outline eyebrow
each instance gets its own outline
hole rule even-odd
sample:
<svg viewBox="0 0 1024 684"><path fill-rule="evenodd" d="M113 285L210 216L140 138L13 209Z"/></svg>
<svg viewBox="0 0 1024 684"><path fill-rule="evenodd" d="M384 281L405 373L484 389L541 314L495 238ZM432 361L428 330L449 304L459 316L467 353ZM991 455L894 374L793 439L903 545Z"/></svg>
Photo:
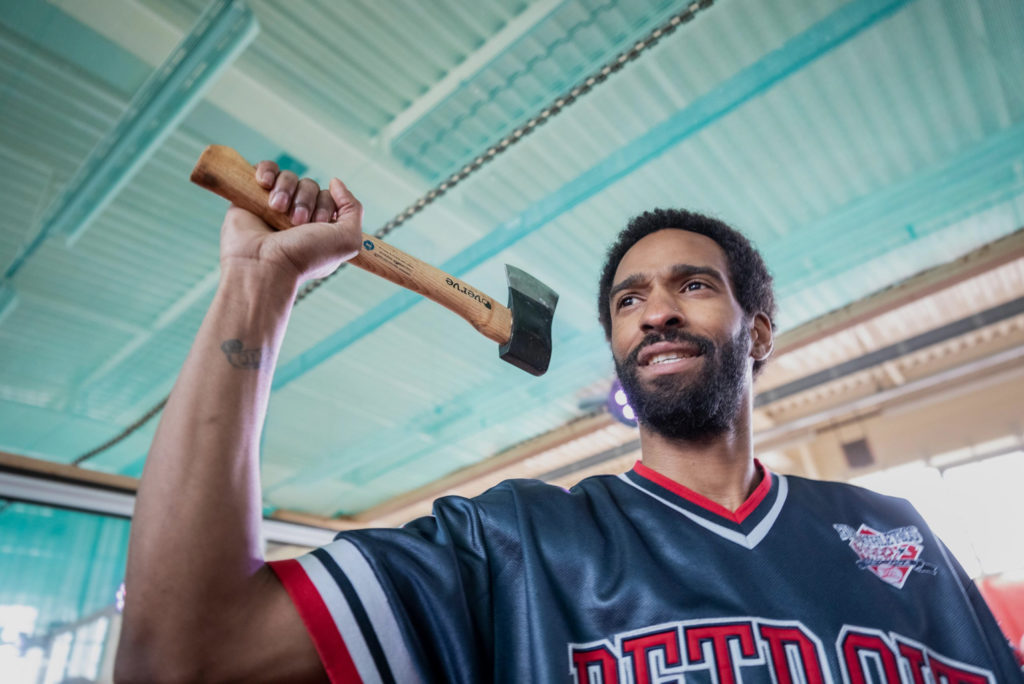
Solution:
<svg viewBox="0 0 1024 684"><path fill-rule="evenodd" d="M724 284L726 281L721 272L712 267L687 264L675 264L671 270L672 278L679 279L696 275L705 275L713 278ZM644 273L637 273L629 276L611 288L608 295L609 301L620 291L636 287L649 280L650 276Z"/></svg>

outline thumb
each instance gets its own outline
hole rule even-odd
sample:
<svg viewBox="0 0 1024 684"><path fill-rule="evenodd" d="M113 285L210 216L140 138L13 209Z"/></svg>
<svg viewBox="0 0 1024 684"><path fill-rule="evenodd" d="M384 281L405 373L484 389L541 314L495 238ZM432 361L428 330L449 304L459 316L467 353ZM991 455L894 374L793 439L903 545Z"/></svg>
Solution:
<svg viewBox="0 0 1024 684"><path fill-rule="evenodd" d="M361 216L362 208L360 203L341 180L337 178L332 178L329 184L329 190L337 208L333 220L337 220L346 214L355 213Z"/></svg>

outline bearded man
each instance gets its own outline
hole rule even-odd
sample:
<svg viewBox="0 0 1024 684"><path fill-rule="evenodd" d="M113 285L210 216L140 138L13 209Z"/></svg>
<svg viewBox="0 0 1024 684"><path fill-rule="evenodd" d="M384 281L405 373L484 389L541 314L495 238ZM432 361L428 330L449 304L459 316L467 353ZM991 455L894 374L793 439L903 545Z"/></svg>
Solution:
<svg viewBox="0 0 1024 684"><path fill-rule="evenodd" d="M256 172L275 209L290 209L296 228L276 234L253 215L232 207L223 223L221 285L164 412L143 476L133 525L117 676L121 681L550 682L647 684L653 682L894 682L950 684L1023 681L1003 636L974 586L909 503L857 488L771 473L754 459L751 430L752 378L772 352L774 297L764 261L741 234L717 220L685 211L653 211L633 220L612 247L599 284L599 312L622 383L639 417L642 458L627 474L590 477L568 491L533 480L507 481L475 498L445 497L435 502L434 514L396 529L350 531L301 559L265 564L260 549L259 438L276 357L296 290L301 280L328 272L359 250L362 208L339 180L326 191L262 161ZM231 351L246 350L246 363L238 363Z"/></svg>

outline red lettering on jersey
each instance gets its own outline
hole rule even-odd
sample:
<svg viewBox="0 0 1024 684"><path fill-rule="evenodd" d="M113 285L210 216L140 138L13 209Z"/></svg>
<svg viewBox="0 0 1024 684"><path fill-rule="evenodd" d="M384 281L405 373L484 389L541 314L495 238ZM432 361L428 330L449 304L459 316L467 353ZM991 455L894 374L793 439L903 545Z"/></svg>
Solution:
<svg viewBox="0 0 1024 684"><path fill-rule="evenodd" d="M935 684L990 684L993 680L981 672L966 669L962 665L930 654L929 663Z"/></svg>
<svg viewBox="0 0 1024 684"><path fill-rule="evenodd" d="M677 666L681 664L680 660L678 632L675 628L622 639L621 646L623 657L629 657L632 663L633 684L651 684L650 659L652 652L661 651L664 655L666 666Z"/></svg>
<svg viewBox="0 0 1024 684"><path fill-rule="evenodd" d="M751 622L727 623L694 626L685 628L685 639L688 665L697 665L705 663L703 643L710 642L713 661L708 664L713 673L717 672L716 681L720 684L735 684L739 681L738 670L739 665L762 662L756 646ZM740 648L740 663L734 663L729 641L738 641Z"/></svg>
<svg viewBox="0 0 1024 684"><path fill-rule="evenodd" d="M848 673L850 684L866 684L870 681L879 681L877 677L868 678L865 668L865 661L876 658L882 681L895 684L901 681L895 651L881 633L871 630L856 631L846 626L839 637L840 651Z"/></svg>
<svg viewBox="0 0 1024 684"><path fill-rule="evenodd" d="M588 673L592 667L600 674L600 684L619 684L617 664L617 658L604 642L590 646L571 646L571 657L575 675L575 683L580 684L588 684L589 680Z"/></svg>
<svg viewBox="0 0 1024 684"><path fill-rule="evenodd" d="M925 675L928 660L923 649L900 640L896 639L897 647L900 658L908 665L912 680L912 684L926 684Z"/></svg>
<svg viewBox="0 0 1024 684"><path fill-rule="evenodd" d="M909 682L913 684L995 684L990 672L944 657L921 644L895 633L890 634L895 644L905 672L909 672L910 676Z"/></svg>
<svg viewBox="0 0 1024 684"><path fill-rule="evenodd" d="M824 684L825 680L820 657L815 644L802 626L774 626L766 624L759 624L760 637L768 644L772 667L777 684L792 684L796 682L807 682L807 684ZM787 647L799 654L799 668L803 671L793 672L794 665L787 656Z"/></svg>
<svg viewBox="0 0 1024 684"><path fill-rule="evenodd" d="M681 681L690 670L709 670L714 684L739 684L742 678L740 668L758 665L767 668L776 684L831 684L836 673L828 665L820 638L798 621L743 617L666 623L618 634L614 641L604 640L569 645L570 677L574 684L618 684L624 680L637 684L645 684L673 677ZM991 671L940 655L925 645L894 632L886 633L873 628L844 625L834 643L844 684L997 684Z"/></svg>

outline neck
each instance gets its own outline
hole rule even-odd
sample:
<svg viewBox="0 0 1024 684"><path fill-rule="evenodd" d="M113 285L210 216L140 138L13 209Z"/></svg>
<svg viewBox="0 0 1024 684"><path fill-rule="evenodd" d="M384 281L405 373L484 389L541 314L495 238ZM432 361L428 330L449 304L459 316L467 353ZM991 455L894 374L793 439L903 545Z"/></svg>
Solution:
<svg viewBox="0 0 1024 684"><path fill-rule="evenodd" d="M713 501L731 511L737 510L759 484L760 476L754 465L751 420L751 398L749 394L744 400L734 423L726 432L695 441L669 439L640 425L642 459L644 465Z"/></svg>

